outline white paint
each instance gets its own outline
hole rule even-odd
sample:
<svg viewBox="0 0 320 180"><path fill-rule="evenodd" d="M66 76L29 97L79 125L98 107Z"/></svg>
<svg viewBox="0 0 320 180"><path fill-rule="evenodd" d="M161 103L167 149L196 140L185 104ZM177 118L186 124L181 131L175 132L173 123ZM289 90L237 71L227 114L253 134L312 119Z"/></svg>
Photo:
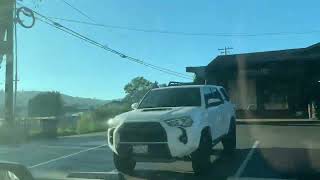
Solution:
<svg viewBox="0 0 320 180"><path fill-rule="evenodd" d="M53 159L52 159L48 161L43 162L29 167L27 168L31 168L29 169L33 168L48 164L59 160L69 158L71 157L79 154L82 153L96 149L106 146L107 146L107 144L103 144L103 145L98 146L83 150L82 150L78 152L63 156Z"/></svg>
<svg viewBox="0 0 320 180"><path fill-rule="evenodd" d="M119 170L115 169L109 172L110 173L118 173L118 171Z"/></svg>
<svg viewBox="0 0 320 180"><path fill-rule="evenodd" d="M81 150L82 149L86 149L86 147L74 146L54 146L42 145L39 147L44 148L49 148L64 149L76 149Z"/></svg>
<svg viewBox="0 0 320 180"><path fill-rule="evenodd" d="M68 149L72 150L73 149L78 150L87 149L87 147L81 146L69 146L53 145L54 146L48 145L40 145L42 146L38 146L42 148L55 149ZM105 151L107 149L100 149Z"/></svg>
<svg viewBox="0 0 320 180"><path fill-rule="evenodd" d="M259 144L259 141L255 141L255 142L247 155L245 159L242 163L241 165L234 176L235 178L239 178L242 174L244 170L248 163L248 162L251 158L255 150Z"/></svg>

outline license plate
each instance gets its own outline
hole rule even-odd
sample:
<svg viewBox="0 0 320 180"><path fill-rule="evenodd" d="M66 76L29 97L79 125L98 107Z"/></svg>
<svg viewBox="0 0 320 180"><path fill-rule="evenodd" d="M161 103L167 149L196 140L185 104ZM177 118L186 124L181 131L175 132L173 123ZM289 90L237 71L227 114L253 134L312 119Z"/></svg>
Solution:
<svg viewBox="0 0 320 180"><path fill-rule="evenodd" d="M148 146L146 145L134 145L133 148L133 153L140 154L144 154L148 153Z"/></svg>

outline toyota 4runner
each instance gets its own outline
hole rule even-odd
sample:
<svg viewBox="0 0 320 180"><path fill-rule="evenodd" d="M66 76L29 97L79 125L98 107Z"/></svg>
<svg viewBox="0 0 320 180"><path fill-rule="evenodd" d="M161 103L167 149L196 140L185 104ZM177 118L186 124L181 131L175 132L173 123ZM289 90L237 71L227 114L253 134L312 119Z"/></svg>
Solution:
<svg viewBox="0 0 320 180"><path fill-rule="evenodd" d="M166 162L187 157L191 159L193 169L196 174L201 174L207 171L210 164L210 155L212 151L212 147L221 141L226 153L232 153L236 147L236 126L234 105L229 100L229 98L223 87L211 85L184 85L153 89L146 94L139 104L136 103L132 105L133 110L119 115L109 121L108 138L108 144L114 153L114 164L118 170L126 173L130 173L134 170L136 163L140 161L157 162Z"/></svg>

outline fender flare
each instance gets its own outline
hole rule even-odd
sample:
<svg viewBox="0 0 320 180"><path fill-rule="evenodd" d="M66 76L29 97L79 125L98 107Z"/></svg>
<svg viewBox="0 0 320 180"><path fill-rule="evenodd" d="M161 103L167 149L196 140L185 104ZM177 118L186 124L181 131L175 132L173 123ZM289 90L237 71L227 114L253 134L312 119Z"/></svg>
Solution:
<svg viewBox="0 0 320 180"><path fill-rule="evenodd" d="M211 128L208 126L206 126L202 128L201 132L201 136L205 134L205 133L209 133L211 136Z"/></svg>
<svg viewBox="0 0 320 180"><path fill-rule="evenodd" d="M234 123L235 127L236 125L236 119L233 115L230 120L229 126L228 129L228 134L230 130L232 124Z"/></svg>

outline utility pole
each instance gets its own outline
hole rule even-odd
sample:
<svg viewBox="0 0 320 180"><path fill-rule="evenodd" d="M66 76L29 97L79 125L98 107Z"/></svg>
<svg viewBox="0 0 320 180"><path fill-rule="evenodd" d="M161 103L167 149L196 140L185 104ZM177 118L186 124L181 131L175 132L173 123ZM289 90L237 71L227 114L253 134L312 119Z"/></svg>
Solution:
<svg viewBox="0 0 320 180"><path fill-rule="evenodd" d="M14 68L13 63L14 55L13 57L14 47L14 13L15 9L14 9L16 1L14 0L0 0L0 52L1 56L5 55L6 64L5 81L5 119L9 124L13 124L13 72Z"/></svg>
<svg viewBox="0 0 320 180"><path fill-rule="evenodd" d="M219 50L221 54L225 55L229 54L230 51L227 50L231 50L234 48L230 47L223 47L225 48L221 48L217 49Z"/></svg>

